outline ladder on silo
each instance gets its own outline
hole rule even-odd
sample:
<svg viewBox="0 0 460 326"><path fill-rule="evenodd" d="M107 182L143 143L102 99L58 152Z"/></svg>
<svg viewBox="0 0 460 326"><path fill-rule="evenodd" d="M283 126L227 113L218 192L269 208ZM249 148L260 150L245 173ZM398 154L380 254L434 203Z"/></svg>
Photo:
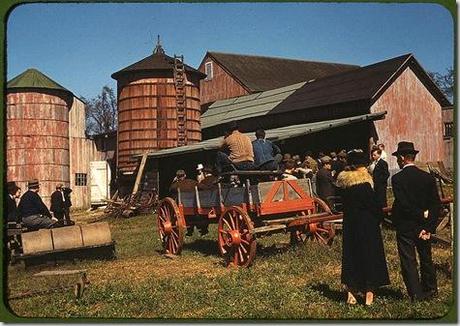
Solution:
<svg viewBox="0 0 460 326"><path fill-rule="evenodd" d="M186 104L185 81L185 69L183 55L179 56L174 55L174 79L176 95L177 121L177 129L178 133L177 146L183 146L187 144L186 129Z"/></svg>

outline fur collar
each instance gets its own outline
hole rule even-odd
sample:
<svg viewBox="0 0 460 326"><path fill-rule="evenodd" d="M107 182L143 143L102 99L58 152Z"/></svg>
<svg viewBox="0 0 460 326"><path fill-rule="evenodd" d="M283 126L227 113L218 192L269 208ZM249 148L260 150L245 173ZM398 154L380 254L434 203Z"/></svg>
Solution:
<svg viewBox="0 0 460 326"><path fill-rule="evenodd" d="M337 185L342 188L348 188L352 186L367 183L369 183L373 189L373 181L372 176L368 173L367 169L363 167L353 171L342 171L338 176L337 181Z"/></svg>

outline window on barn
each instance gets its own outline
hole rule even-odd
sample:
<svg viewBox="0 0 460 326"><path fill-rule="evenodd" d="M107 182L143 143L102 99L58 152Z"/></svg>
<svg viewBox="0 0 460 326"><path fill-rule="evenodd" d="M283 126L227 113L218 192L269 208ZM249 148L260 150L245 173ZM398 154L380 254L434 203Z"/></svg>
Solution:
<svg viewBox="0 0 460 326"><path fill-rule="evenodd" d="M446 139L453 138L454 126L453 122L446 122L448 123L444 123L444 138Z"/></svg>
<svg viewBox="0 0 460 326"><path fill-rule="evenodd" d="M212 62L208 62L206 63L205 64L205 74L207 75L205 80L211 80L213 77L213 64Z"/></svg>
<svg viewBox="0 0 460 326"><path fill-rule="evenodd" d="M85 173L76 173L75 176L75 185L78 186L86 186L87 184L87 174Z"/></svg>

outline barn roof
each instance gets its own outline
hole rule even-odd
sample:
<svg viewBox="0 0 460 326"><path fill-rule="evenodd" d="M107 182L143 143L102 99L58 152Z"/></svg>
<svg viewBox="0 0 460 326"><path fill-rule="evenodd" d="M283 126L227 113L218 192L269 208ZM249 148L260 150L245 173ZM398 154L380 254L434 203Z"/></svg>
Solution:
<svg viewBox="0 0 460 326"><path fill-rule="evenodd" d="M139 72L162 71L172 71L174 68L174 58L167 55L165 53L161 46L157 45L155 49L153 54L139 61L116 72L111 75L112 78L118 80L122 75L129 74ZM190 66L184 64L185 68L185 71L198 76L203 79L206 75Z"/></svg>
<svg viewBox="0 0 460 326"><path fill-rule="evenodd" d="M209 108L201 117L201 125L202 129L235 120L240 120L266 114L282 103L282 102L305 84L305 82L304 82L276 89L244 96L215 102Z"/></svg>
<svg viewBox="0 0 460 326"><path fill-rule="evenodd" d="M299 60L282 58L248 55L214 52L207 52L202 63L208 57L212 58L225 70L241 83L249 92L259 92L286 86L292 84L319 78L359 68L359 66L346 64Z"/></svg>
<svg viewBox="0 0 460 326"><path fill-rule="evenodd" d="M268 91L257 94L253 94L231 99L215 101L202 116L202 129L213 127L234 120L241 120L259 116L290 112L324 106L359 101L368 101L370 106L392 83L404 70L409 65L432 94L444 106L450 105L449 101L434 83L411 53L339 74Z"/></svg>
<svg viewBox="0 0 460 326"><path fill-rule="evenodd" d="M294 138L330 129L348 125L360 122L383 119L386 112L380 112L378 113L368 114L345 118L333 120L301 124L288 126L267 130L266 131L266 138L275 141L279 141ZM156 158L167 157L195 152L214 150L218 149L222 143L223 137L219 137L217 138L209 139L195 144L162 150L149 153L148 157ZM254 132L244 134L248 135L253 140L255 139ZM133 157L139 157L143 154L135 155Z"/></svg>
<svg viewBox="0 0 460 326"><path fill-rule="evenodd" d="M360 68L355 70L323 78L306 84L270 112L270 114L289 112L311 108L349 102L362 101L369 101L370 104L374 103L380 96L409 65L424 85L439 102L443 106L450 105L449 101L432 80L417 61L412 54L407 54Z"/></svg>
<svg viewBox="0 0 460 326"><path fill-rule="evenodd" d="M7 82L7 89L26 89L30 88L45 89L57 90L65 92L73 96L72 92L59 84L35 68L30 68L25 71Z"/></svg>

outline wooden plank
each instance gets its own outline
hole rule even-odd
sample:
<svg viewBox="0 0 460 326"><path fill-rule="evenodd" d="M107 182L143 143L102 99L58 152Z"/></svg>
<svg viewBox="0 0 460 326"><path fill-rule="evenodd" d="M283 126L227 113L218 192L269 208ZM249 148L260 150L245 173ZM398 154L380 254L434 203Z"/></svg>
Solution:
<svg viewBox="0 0 460 326"><path fill-rule="evenodd" d="M46 271L42 271L32 275L36 277L44 276L48 276L65 275L72 275L85 273L88 271L85 269L82 269L78 270L62 270Z"/></svg>
<svg viewBox="0 0 460 326"><path fill-rule="evenodd" d="M144 153L142 157L138 172L132 192L132 196L133 195L138 192L140 182L141 182L142 177L145 165L147 160L148 154L148 152L144 152Z"/></svg>

